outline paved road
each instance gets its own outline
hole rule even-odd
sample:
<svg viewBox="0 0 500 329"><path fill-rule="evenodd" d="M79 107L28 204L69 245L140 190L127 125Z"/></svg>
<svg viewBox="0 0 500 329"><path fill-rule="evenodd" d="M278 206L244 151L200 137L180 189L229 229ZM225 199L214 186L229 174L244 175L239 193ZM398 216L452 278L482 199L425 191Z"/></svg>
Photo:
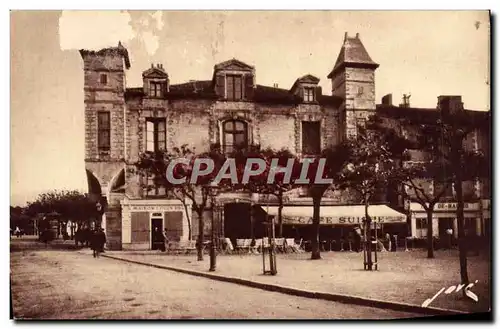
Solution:
<svg viewBox="0 0 500 329"><path fill-rule="evenodd" d="M90 256L73 251L58 251L54 250L36 251L11 252L11 272L14 312L16 318L57 319L262 319L380 319L411 317L417 316L412 314L285 295L178 273L126 263L106 258L95 259Z"/></svg>

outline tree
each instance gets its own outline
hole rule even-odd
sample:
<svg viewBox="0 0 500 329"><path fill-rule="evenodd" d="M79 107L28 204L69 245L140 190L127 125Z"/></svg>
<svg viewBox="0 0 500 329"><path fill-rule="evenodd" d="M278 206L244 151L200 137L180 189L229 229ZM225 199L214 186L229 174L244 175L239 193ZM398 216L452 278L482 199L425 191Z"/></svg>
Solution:
<svg viewBox="0 0 500 329"><path fill-rule="evenodd" d="M320 228L320 215L321 201L325 193L329 189L334 188L335 184L339 182L339 175L344 167L350 156L350 144L343 142L337 145L326 147L319 155L314 157L308 172L308 177L309 183L304 184L307 188L310 196L312 197L313 203L313 211L312 230L314 233L311 243L311 259L321 259L319 238ZM330 179L334 184L317 183L317 172L323 172L323 179ZM322 166L320 160L324 161Z"/></svg>
<svg viewBox="0 0 500 329"><path fill-rule="evenodd" d="M332 183L324 183L328 180L334 181L348 158L348 151L347 144L343 143L335 146L330 146L317 155L300 158L294 155L288 149L275 150L268 148L261 150L259 146L253 146L246 150L237 150L233 155L236 159L239 181L241 183L246 161L251 158L264 160L265 169L259 174L249 177L248 183L243 186L232 188L243 188L255 193L276 195L278 202L278 216L279 236L282 236L282 212L285 193L296 188L306 187L313 200L313 218L312 227L313 233L311 259L321 259L319 244L320 212L321 200L325 192L332 187ZM270 176L274 177L274 181L270 182ZM258 170L255 165L251 170ZM322 176L318 177L319 172Z"/></svg>
<svg viewBox="0 0 500 329"><path fill-rule="evenodd" d="M372 219L368 212L369 206L380 194L387 186L391 173L395 166L395 162L392 158L388 143L377 133L359 126L357 136L348 141L349 147L349 159L347 164L341 174L341 187L351 189L357 192L362 199L365 211L364 222L364 232L367 257L366 261L368 270L372 270L371 247L371 233Z"/></svg>
<svg viewBox="0 0 500 329"><path fill-rule="evenodd" d="M78 223L87 223L91 218L96 216L96 204L90 199L88 195L75 190L69 191L64 190L60 191L53 191L40 194L34 202L28 203L27 214L34 215L42 213L46 214L53 212L59 213L64 220L70 219Z"/></svg>
<svg viewBox="0 0 500 329"><path fill-rule="evenodd" d="M184 206L187 215L188 215L186 199L190 200L192 204L192 208L196 213L198 217L198 227L197 256L199 261L203 260L204 212L207 206L212 182L221 168L225 160L225 156L221 152L219 144L213 144L208 152L197 154L186 145L173 148L173 152L164 151L152 152L146 152L140 155L139 161L135 165L138 173L143 176L153 177L153 184L155 188L162 187L167 191L167 197L172 196L180 201ZM166 176L170 169L174 179L179 180L183 180L183 182L174 183L171 178ZM215 166L214 170L209 170L206 160L212 160ZM201 175L194 175L196 179L191 179L196 168L203 174ZM189 234L191 237L191 224L188 217ZM169 166L174 167L169 169Z"/></svg>
<svg viewBox="0 0 500 329"><path fill-rule="evenodd" d="M242 189L255 193L275 196L278 202L278 230L277 237L283 237L283 225L282 212L284 204L284 197L286 193L298 187L294 182L298 175L299 166L300 160L287 149L276 150L271 148L261 149L259 145L251 145L250 147L236 150L231 155L235 160L238 172L238 182L242 182L244 177L244 173L249 160L252 161L249 169L255 172L261 172L254 175L248 176L248 180L240 185L233 186L233 190ZM265 165L261 168L257 162L259 160ZM270 174L275 179L270 180ZM285 170L289 170L288 174Z"/></svg>
<svg viewBox="0 0 500 329"><path fill-rule="evenodd" d="M403 145L413 144L412 148L421 152L426 156L420 161L405 161L393 174L391 179L398 181L407 188L400 191L406 196L412 197L427 211L428 258L434 258L433 245L432 215L435 206L442 198L446 190L453 185L456 191L457 205L457 220L461 283L468 284L465 227L463 210L464 206L464 195L462 187L464 181L476 179L480 177L490 177L490 169L483 150L469 150L464 143L469 135L476 129L487 129L489 122L489 114L466 111L451 112L446 107L437 112L420 116L408 117L402 122L405 130L414 132L405 136L399 135L392 130L377 124L371 127L376 129L378 134L402 154ZM441 188L431 193L420 183L422 179L427 179L432 181Z"/></svg>

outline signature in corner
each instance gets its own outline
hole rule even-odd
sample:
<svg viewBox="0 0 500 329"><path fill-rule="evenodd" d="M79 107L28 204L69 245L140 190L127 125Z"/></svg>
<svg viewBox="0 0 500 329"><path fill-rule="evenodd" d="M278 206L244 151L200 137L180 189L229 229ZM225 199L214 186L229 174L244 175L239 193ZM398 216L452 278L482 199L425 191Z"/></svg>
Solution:
<svg viewBox="0 0 500 329"><path fill-rule="evenodd" d="M441 288L433 297L428 299L423 302L422 307L427 307L444 291L445 294L450 294L453 292L458 292L466 285L464 284L460 284L456 286L454 285L453 285L447 288ZM465 294L468 297L476 302L478 302L478 296L471 291L470 290L475 283L479 283L477 279L474 283L470 283L464 288Z"/></svg>

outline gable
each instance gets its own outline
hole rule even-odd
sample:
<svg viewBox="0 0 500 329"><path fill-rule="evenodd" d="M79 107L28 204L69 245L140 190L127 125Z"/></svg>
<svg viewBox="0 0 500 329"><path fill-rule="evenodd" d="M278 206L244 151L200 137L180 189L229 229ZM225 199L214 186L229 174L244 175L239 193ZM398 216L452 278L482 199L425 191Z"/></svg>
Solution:
<svg viewBox="0 0 500 329"><path fill-rule="evenodd" d="M168 76L168 74L161 70L157 68L151 68L143 72L142 76L145 78L167 78Z"/></svg>
<svg viewBox="0 0 500 329"><path fill-rule="evenodd" d="M319 83L320 79L312 75L308 74L298 79L298 82L303 83L308 83L315 84Z"/></svg>
<svg viewBox="0 0 500 329"><path fill-rule="evenodd" d="M232 59L215 65L215 70L219 71L220 70L230 70L247 71L251 71L255 68L254 67L247 64L236 59Z"/></svg>

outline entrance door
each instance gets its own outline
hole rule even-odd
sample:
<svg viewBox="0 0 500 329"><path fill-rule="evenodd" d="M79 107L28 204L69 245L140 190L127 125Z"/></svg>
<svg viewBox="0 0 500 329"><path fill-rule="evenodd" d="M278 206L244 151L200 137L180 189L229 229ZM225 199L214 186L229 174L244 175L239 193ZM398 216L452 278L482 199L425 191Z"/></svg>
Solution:
<svg viewBox="0 0 500 329"><path fill-rule="evenodd" d="M163 234L162 236L163 226L163 218L152 218L151 221L151 228L152 240L151 238L152 244L151 249L154 250L162 250L164 247Z"/></svg>
<svg viewBox="0 0 500 329"><path fill-rule="evenodd" d="M453 229L453 218L439 218L438 222L439 236L442 237L447 237L446 230L451 229Z"/></svg>

